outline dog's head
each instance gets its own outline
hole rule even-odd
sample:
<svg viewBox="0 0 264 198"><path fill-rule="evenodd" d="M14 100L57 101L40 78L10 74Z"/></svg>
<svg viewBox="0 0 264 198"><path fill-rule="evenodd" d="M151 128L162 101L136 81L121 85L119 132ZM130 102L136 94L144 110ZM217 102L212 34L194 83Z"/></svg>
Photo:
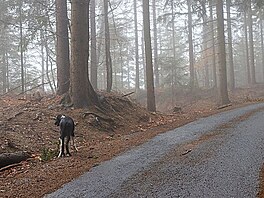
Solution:
<svg viewBox="0 0 264 198"><path fill-rule="evenodd" d="M65 118L65 116L60 114L56 116L58 117L55 118L55 125L58 126L59 126L59 125L61 121L61 119Z"/></svg>

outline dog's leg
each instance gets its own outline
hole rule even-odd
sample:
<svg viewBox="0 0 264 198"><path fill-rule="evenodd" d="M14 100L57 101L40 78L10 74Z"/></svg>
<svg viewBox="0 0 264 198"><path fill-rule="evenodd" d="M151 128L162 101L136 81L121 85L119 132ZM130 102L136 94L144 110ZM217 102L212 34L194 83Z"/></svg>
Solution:
<svg viewBox="0 0 264 198"><path fill-rule="evenodd" d="M69 151L69 146L70 136L67 136L66 139L66 155L72 156L71 155Z"/></svg>
<svg viewBox="0 0 264 198"><path fill-rule="evenodd" d="M60 151L58 157L60 157L65 156L64 149L64 138L60 138Z"/></svg>

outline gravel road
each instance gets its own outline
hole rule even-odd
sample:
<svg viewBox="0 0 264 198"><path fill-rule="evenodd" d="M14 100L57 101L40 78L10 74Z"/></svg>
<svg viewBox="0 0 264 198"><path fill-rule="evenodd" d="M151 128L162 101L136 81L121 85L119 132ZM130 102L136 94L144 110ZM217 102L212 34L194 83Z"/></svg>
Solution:
<svg viewBox="0 0 264 198"><path fill-rule="evenodd" d="M259 172L263 162L264 154L264 103L261 103L222 113L198 120L163 134L157 136L146 143L110 160L105 162L86 173L82 176L65 185L54 193L44 196L48 198L83 197L118 197L122 198L129 197L158 197L162 198L171 197L207 197L205 198L221 197L225 198L232 197L242 198L243 197L256 197L258 189Z"/></svg>

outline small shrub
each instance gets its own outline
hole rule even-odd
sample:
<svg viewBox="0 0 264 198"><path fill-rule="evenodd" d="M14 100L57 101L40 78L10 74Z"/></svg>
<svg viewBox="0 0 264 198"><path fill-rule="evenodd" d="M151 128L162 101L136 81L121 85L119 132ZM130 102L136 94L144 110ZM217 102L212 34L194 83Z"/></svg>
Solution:
<svg viewBox="0 0 264 198"><path fill-rule="evenodd" d="M54 158L57 154L57 150L52 150L48 148L43 148L41 152L41 156L40 157L42 161L48 161Z"/></svg>

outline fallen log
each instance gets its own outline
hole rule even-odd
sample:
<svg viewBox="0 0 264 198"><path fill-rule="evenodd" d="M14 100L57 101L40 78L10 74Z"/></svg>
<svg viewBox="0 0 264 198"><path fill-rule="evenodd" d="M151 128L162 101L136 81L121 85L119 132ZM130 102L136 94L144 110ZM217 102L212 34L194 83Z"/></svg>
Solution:
<svg viewBox="0 0 264 198"><path fill-rule="evenodd" d="M30 156L30 154L27 154L29 153L22 151L18 151L20 152L10 153L4 153L0 154L0 168L23 161L27 160Z"/></svg>

